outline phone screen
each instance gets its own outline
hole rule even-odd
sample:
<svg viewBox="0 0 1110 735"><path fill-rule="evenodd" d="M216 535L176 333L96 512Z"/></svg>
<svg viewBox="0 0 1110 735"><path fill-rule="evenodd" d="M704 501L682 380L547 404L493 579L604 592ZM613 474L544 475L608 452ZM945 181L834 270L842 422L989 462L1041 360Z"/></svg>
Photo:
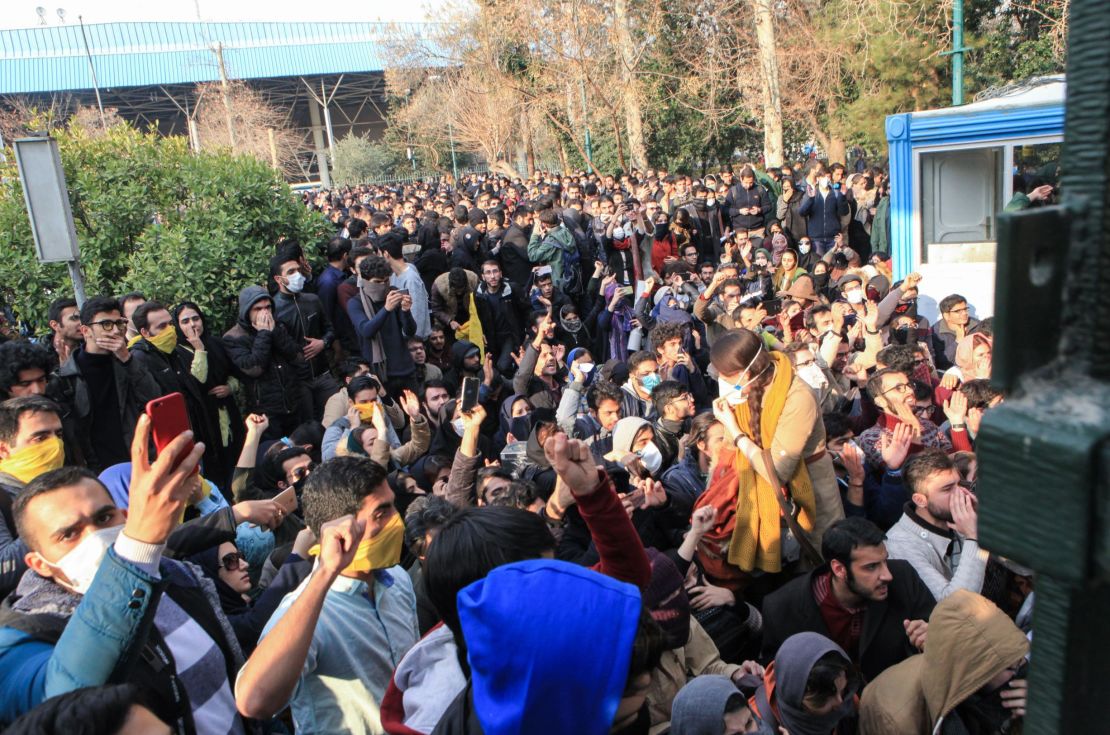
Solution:
<svg viewBox="0 0 1110 735"><path fill-rule="evenodd" d="M473 410L478 405L479 382L477 378L468 377L463 379L461 411L467 413Z"/></svg>

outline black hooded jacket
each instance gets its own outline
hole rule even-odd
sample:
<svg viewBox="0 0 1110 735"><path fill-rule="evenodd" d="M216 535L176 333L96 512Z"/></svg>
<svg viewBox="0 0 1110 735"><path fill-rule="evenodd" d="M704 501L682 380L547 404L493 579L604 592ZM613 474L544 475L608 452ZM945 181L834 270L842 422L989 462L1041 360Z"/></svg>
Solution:
<svg viewBox="0 0 1110 735"><path fill-rule="evenodd" d="M223 341L230 359L243 383L248 411L275 415L297 413L303 404L301 396L304 389L300 377L305 371L301 349L277 319L271 331L258 331L250 323L250 308L261 299L270 297L262 286L250 286L240 291L238 323L224 334Z"/></svg>

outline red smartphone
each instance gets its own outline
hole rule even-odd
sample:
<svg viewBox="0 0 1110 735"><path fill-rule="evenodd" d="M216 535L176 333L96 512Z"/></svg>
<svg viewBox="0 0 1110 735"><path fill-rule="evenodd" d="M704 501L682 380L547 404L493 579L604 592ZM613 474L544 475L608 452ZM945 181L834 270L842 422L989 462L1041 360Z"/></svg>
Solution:
<svg viewBox="0 0 1110 735"><path fill-rule="evenodd" d="M191 429L184 398L181 393L175 392L150 401L146 407L146 412L151 422L152 436L156 451L160 453L175 439L182 433ZM192 450L194 442L190 441L188 445L181 455L182 459Z"/></svg>

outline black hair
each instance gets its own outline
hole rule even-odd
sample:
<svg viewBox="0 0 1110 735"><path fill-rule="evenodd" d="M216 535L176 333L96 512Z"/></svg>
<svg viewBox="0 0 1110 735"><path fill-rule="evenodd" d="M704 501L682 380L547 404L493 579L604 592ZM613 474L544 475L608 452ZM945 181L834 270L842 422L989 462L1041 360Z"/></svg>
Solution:
<svg viewBox="0 0 1110 735"><path fill-rule="evenodd" d="M956 465L952 458L943 450L938 448L927 448L911 457L906 462L902 469L903 475L903 481L907 495L923 491L923 485L927 478L936 473L956 469Z"/></svg>
<svg viewBox="0 0 1110 735"><path fill-rule="evenodd" d="M380 395L382 392L382 386L375 376L369 374L356 377L351 380L346 389L348 397L353 400L355 395L362 391L371 389L377 391Z"/></svg>
<svg viewBox="0 0 1110 735"><path fill-rule="evenodd" d="M683 383L673 380L665 380L656 385L652 391L651 395L651 399L655 407L656 412L662 417L664 407L687 392L687 387Z"/></svg>
<svg viewBox="0 0 1110 735"><path fill-rule="evenodd" d="M493 569L510 563L539 557L545 552L554 551L557 543L540 515L515 508L493 507L465 508L443 525L426 554L426 580L429 599L460 645L460 659L464 660L461 629L456 604L457 593L468 585L484 577Z"/></svg>
<svg viewBox="0 0 1110 735"><path fill-rule="evenodd" d="M49 306L48 313L48 321L60 322L62 313L65 309L78 307L75 299L70 297L62 297L53 300Z"/></svg>
<svg viewBox="0 0 1110 735"><path fill-rule="evenodd" d="M362 278L366 280L373 278L383 278L388 279L392 274L392 270L383 257L376 255L370 255L359 263L359 271Z"/></svg>
<svg viewBox="0 0 1110 735"><path fill-rule="evenodd" d="M867 392L871 396L872 400L876 400L881 396L882 390L883 378L889 375L898 374L908 378L905 372L889 368L884 368L873 373L868 379L866 385Z"/></svg>
<svg viewBox="0 0 1110 735"><path fill-rule="evenodd" d="M720 423L711 411L704 411L694 417L690 424L690 429L685 441L686 453L700 453L701 451L697 446L698 443L708 440L708 432L715 425Z"/></svg>
<svg viewBox="0 0 1110 735"><path fill-rule="evenodd" d="M447 391L450 396L451 389L443 379L432 379L424 382L423 388L421 392L420 398L422 402L426 400L426 394L428 389L437 388L443 389Z"/></svg>
<svg viewBox="0 0 1110 735"><path fill-rule="evenodd" d="M127 683L76 689L47 699L15 720L4 732L11 735L113 735L121 731L129 718L133 706L138 705L149 708L140 689L135 684Z"/></svg>
<svg viewBox="0 0 1110 735"><path fill-rule="evenodd" d="M958 390L967 398L969 408L985 409L996 399L1003 395L1002 391L993 387L988 379L974 379L963 382Z"/></svg>
<svg viewBox="0 0 1110 735"><path fill-rule="evenodd" d="M425 547L425 538L428 531L437 530L447 523L458 511L457 507L444 498L434 495L423 496L412 503L404 518L405 526L405 541L410 551L417 556L422 556L428 551Z"/></svg>
<svg viewBox="0 0 1110 735"><path fill-rule="evenodd" d="M656 352L660 351L665 343L670 340L676 339L683 340L685 336L687 327L684 323L669 321L658 321L655 326L651 328L648 335L651 346Z"/></svg>
<svg viewBox="0 0 1110 735"><path fill-rule="evenodd" d="M949 312L958 305L967 303L966 298L958 294L952 294L945 297L939 302L938 309L942 315Z"/></svg>
<svg viewBox="0 0 1110 735"><path fill-rule="evenodd" d="M384 486L388 487L386 469L374 461L359 456L337 456L321 464L310 474L305 482L302 494L302 503L306 525L319 537L322 524L358 512L365 498L372 495Z"/></svg>
<svg viewBox="0 0 1110 735"><path fill-rule="evenodd" d="M316 459L319 455L322 447L325 430L321 422L311 420L303 422L293 429L288 436L291 442L300 447L310 446L314 449L308 453L315 454Z"/></svg>
<svg viewBox="0 0 1110 735"><path fill-rule="evenodd" d="M19 376L22 371L38 368L43 371L44 377L48 377L51 369L51 362L50 355L44 347L36 344L18 341L11 341L0 345L0 395L5 397L9 395L14 384L19 381Z"/></svg>
<svg viewBox="0 0 1110 735"><path fill-rule="evenodd" d="M489 481L493 479L501 479L511 482L515 479L512 474L499 466L493 466L489 467L484 467L478 470L475 485L478 498L484 499L484 490Z"/></svg>
<svg viewBox="0 0 1110 735"><path fill-rule="evenodd" d="M628 363L628 368L630 373L638 368L642 364L648 361L657 362L657 356L652 352L642 350L635 352L629 356Z"/></svg>
<svg viewBox="0 0 1110 735"><path fill-rule="evenodd" d="M883 348L878 352L876 357L877 361L886 367L908 374L912 374L914 367L918 350L917 345L905 345L893 344Z"/></svg>
<svg viewBox="0 0 1110 735"><path fill-rule="evenodd" d="M851 663L847 660L837 651L829 651L818 659L810 670L805 687L803 699L809 702L814 708L818 708L840 694L836 681L843 674L848 680L846 698L855 691L858 681Z"/></svg>
<svg viewBox="0 0 1110 735"><path fill-rule="evenodd" d="M113 297L105 296L96 296L86 300L80 311L81 323L86 326L91 324L97 314L112 312L119 312L122 316L122 309L121 302Z"/></svg>
<svg viewBox="0 0 1110 735"><path fill-rule="evenodd" d="M836 438L841 437L853 432L851 424L847 417L843 414L838 412L825 412L823 416L826 438Z"/></svg>
<svg viewBox="0 0 1110 735"><path fill-rule="evenodd" d="M350 357L341 362L338 369L341 378L351 378L360 372L363 366L368 367L368 365L364 359L360 358Z"/></svg>
<svg viewBox="0 0 1110 735"><path fill-rule="evenodd" d="M623 391L619 387L612 383L607 381L600 381L590 386L586 393L587 405L590 409L597 410L604 401L615 401L619 406L623 405Z"/></svg>
<svg viewBox="0 0 1110 735"><path fill-rule="evenodd" d="M149 329L149 318L150 314L158 311L169 310L160 302L151 300L143 303L134 311L131 318L136 330L142 330Z"/></svg>
<svg viewBox="0 0 1110 735"><path fill-rule="evenodd" d="M10 445L14 442L19 430L20 419L24 414L53 413L60 417L62 415L61 408L52 400L42 395L29 395L7 399L0 403L0 440Z"/></svg>
<svg viewBox="0 0 1110 735"><path fill-rule="evenodd" d="M287 447L280 443L274 443L266 453L255 475L256 484L263 490L276 491L278 482L286 482L286 476L283 466L286 461L301 456L310 456L310 452L302 447Z"/></svg>
<svg viewBox="0 0 1110 735"><path fill-rule="evenodd" d="M539 213L539 219L542 224L548 227L556 227L560 222L559 214L553 209L545 209Z"/></svg>
<svg viewBox="0 0 1110 735"><path fill-rule="evenodd" d="M354 261L360 258L374 254L373 249L364 245L358 245L353 243L352 250L351 248L349 259L353 266Z"/></svg>
<svg viewBox="0 0 1110 735"><path fill-rule="evenodd" d="M821 553L826 562L838 561L850 569L852 551L857 548L880 545L886 538L884 533L874 522L862 517L848 517L837 521L828 528L822 538Z"/></svg>
<svg viewBox="0 0 1110 735"><path fill-rule="evenodd" d="M34 539L26 525L26 508L34 498L57 490L61 488L75 485L90 478L102 487L106 495L111 495L93 472L87 468L76 466L64 466L44 473L35 478L22 489L13 501L12 514L16 527L17 535L34 550Z"/></svg>
<svg viewBox="0 0 1110 735"><path fill-rule="evenodd" d="M286 263L291 262L298 264L299 268L299 258L289 257L283 253L279 253L271 258L269 262L269 274L271 278L281 275L282 266Z"/></svg>
<svg viewBox="0 0 1110 735"><path fill-rule="evenodd" d="M326 257L329 262L334 262L340 260L345 255L349 255L353 246L350 238L334 237L328 243L326 247Z"/></svg>
<svg viewBox="0 0 1110 735"><path fill-rule="evenodd" d="M367 229L367 223L363 220L359 218L352 218L348 222L346 226L349 238L353 241L358 239L363 236Z"/></svg>

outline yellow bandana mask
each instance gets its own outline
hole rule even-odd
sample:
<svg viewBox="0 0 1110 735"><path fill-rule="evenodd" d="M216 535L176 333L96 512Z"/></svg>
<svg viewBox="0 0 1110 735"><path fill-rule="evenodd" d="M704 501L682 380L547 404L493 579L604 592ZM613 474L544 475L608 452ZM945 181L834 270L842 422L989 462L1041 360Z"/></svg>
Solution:
<svg viewBox="0 0 1110 735"><path fill-rule="evenodd" d="M167 326L157 335L145 338L157 349L164 354L169 354L173 352L177 345L177 334L175 329L171 326Z"/></svg>
<svg viewBox="0 0 1110 735"><path fill-rule="evenodd" d="M396 565L400 559L405 526L399 513L395 513L383 529L375 536L360 543L353 560L341 573L346 576L361 574L377 569L385 569ZM318 543L309 550L309 556L319 556L320 547Z"/></svg>
<svg viewBox="0 0 1110 735"><path fill-rule="evenodd" d="M358 410L360 419L363 422L368 423L372 422L377 404L374 402L369 402L365 403L354 403L352 406Z"/></svg>
<svg viewBox="0 0 1110 735"><path fill-rule="evenodd" d="M40 475L63 466L64 462L64 446L61 438L53 436L41 442L29 445L12 453L8 458L0 461L0 472L16 477L22 483L27 484Z"/></svg>

